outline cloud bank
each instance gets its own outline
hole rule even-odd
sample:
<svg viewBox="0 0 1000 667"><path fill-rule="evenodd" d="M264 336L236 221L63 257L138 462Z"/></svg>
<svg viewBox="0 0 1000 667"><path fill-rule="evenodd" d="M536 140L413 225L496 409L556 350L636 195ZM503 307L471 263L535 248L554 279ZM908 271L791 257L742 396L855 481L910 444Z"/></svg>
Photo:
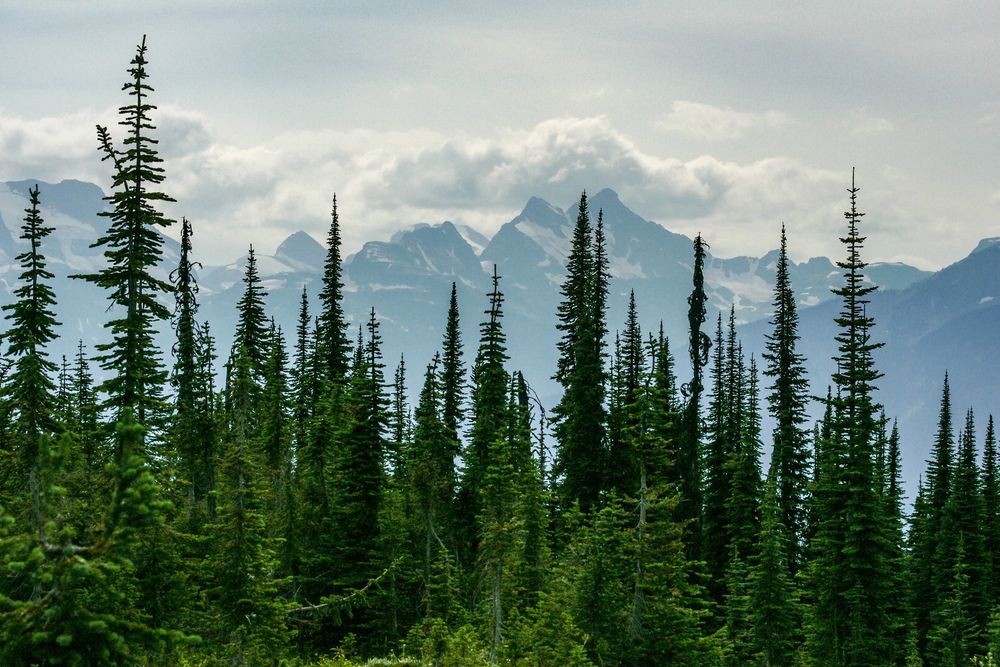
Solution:
<svg viewBox="0 0 1000 667"><path fill-rule="evenodd" d="M228 261L242 253L251 241L267 253L292 232L301 229L324 239L331 195L337 192L348 252L369 240L386 239L402 226L451 219L490 234L515 215L530 196L537 195L564 207L576 199L581 191L611 187L639 214L684 234L704 233L718 255L761 254L774 246L781 221L788 225L793 256L840 255L837 239L850 173L820 168L783 155L742 163L705 155L686 160L646 152L603 116L551 118L526 129L506 129L491 136L447 135L423 129L389 132L364 129L302 131L278 135L258 145L240 146L225 143L206 118L190 110L167 105L155 112L156 133L167 172L166 191L178 200L169 213L190 218L196 226L198 255L208 262ZM99 161L93 131L94 119L113 119L111 110L85 110L71 115L31 120L0 114L0 150L4 155L0 180L35 177L46 180L81 177L107 187L110 170ZM725 138L760 127L775 127L786 121L778 112L751 114L680 101L669 115L674 128ZM871 239L880 260L920 254L886 238L916 218L892 199L899 191L888 191L869 199L862 195L862 207L879 212L874 227L887 240Z"/></svg>

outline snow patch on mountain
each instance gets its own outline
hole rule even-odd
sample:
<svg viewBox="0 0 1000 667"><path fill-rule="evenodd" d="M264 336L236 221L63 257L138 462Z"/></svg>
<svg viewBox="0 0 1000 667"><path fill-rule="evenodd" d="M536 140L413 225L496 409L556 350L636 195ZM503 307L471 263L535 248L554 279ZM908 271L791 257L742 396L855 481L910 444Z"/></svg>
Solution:
<svg viewBox="0 0 1000 667"><path fill-rule="evenodd" d="M517 228L526 236L537 244L547 256L555 258L561 265L565 265L570 249L571 243L567 233L569 225L555 229L539 225L531 220L525 220L518 223Z"/></svg>
<svg viewBox="0 0 1000 667"><path fill-rule="evenodd" d="M466 242L470 245L476 255L479 256L489 243L489 238L473 228L463 224L454 224L455 228Z"/></svg>
<svg viewBox="0 0 1000 667"><path fill-rule="evenodd" d="M773 287L761 277L752 272L740 273L731 273L722 268L709 266L705 270L705 279L709 284L729 290L737 298L755 303L769 303L773 293Z"/></svg>
<svg viewBox="0 0 1000 667"><path fill-rule="evenodd" d="M648 277L639 263L635 263L629 260L629 258L620 256L613 256L609 258L609 267L611 274L614 278L625 279L645 279Z"/></svg>

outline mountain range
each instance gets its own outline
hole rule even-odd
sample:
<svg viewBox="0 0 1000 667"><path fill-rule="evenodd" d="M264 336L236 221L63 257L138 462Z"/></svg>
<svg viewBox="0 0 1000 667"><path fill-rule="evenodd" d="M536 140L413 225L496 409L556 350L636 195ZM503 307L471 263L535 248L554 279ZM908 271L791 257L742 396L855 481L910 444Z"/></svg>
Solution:
<svg viewBox="0 0 1000 667"><path fill-rule="evenodd" d="M394 234L389 241L370 241L344 261L345 309L354 325L364 323L373 307L381 324L387 366L394 366L405 349L411 395L416 395L418 378L440 344L451 283L457 284L467 361L473 358L494 265L500 274L511 367L521 368L547 408L558 400L558 387L552 382L557 334L554 318L578 205L562 208L532 197L521 212L489 238L471 228L450 222L419 224ZM980 416L997 409L1000 308L1000 239L984 239L968 257L933 274L904 264L872 263L865 273L879 287L868 310L876 319L875 339L886 342L875 360L885 375L878 383L888 415L898 417L904 441L904 469L911 491L930 448L944 370L950 371L956 411L972 405ZM634 290L643 329L652 332L662 324L683 370L686 353L687 297L691 290L692 240L629 210L614 191L605 188L588 198L591 215L602 212L612 275L608 322L612 333L623 324L629 292ZM39 182L44 219L57 229L42 246L54 274L62 339L51 348L55 355L72 355L79 339L88 347L103 339L107 299L98 288L67 276L96 269L104 262L99 250L89 247L106 228L104 194L97 185L69 180L54 184ZM745 349L759 357L768 328L777 250L760 257L707 257L705 272L710 308L706 329L713 330L716 314L734 307ZM841 282L840 272L830 258L816 257L789 267L800 310L802 342L814 394L824 394L832 369L834 318L839 305L829 290ZM269 311L290 338L296 322L303 286L314 306L326 249L301 230L286 238L271 255L256 253ZM222 357L228 354L246 259L246 255L227 265L205 265L198 271L200 319L210 321ZM25 246L17 238L31 180L0 183L0 302L8 303L20 270L13 259ZM179 245L167 237L159 276L166 278L178 261ZM162 350L171 349L168 328L161 333ZM794 228L789 229L790 246L794 247ZM765 450L770 439L765 424Z"/></svg>

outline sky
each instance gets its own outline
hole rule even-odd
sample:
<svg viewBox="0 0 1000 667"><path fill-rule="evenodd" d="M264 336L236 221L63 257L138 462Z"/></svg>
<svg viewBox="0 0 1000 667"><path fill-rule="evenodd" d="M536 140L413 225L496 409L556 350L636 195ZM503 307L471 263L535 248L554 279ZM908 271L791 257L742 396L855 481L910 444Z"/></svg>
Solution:
<svg viewBox="0 0 1000 667"><path fill-rule="evenodd" d="M1000 7L998 2L712 2L258 2L213 0L0 2L0 180L87 180L109 189L110 169L99 158L94 125L114 125L129 62L146 34L155 131L168 174L163 189L177 200L168 213L193 220L196 252L206 264L232 261L251 243L266 253L297 229L324 239L332 194L337 194L347 252L417 223L451 220L491 234L516 215L533 194L565 208L587 191L610 187L636 212L679 233L703 233L717 256L760 255L776 246L781 223L787 224L792 259L837 255L853 166L868 237L866 259L939 268L965 257L981 238L1000 235Z"/></svg>

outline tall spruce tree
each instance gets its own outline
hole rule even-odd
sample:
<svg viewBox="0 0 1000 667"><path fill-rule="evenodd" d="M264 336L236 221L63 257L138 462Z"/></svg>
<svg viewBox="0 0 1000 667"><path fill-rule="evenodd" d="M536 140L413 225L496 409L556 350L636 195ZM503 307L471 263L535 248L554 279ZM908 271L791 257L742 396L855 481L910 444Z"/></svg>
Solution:
<svg viewBox="0 0 1000 667"><path fill-rule="evenodd" d="M310 371L310 361L313 356L311 348L309 302L306 287L303 286L296 332L296 340L291 375L291 390L293 397L294 446L297 450L305 446L308 424L315 408L315 378Z"/></svg>
<svg viewBox="0 0 1000 667"><path fill-rule="evenodd" d="M267 356L264 372L260 409L260 444L266 477L263 487L265 505L275 518L280 515L282 502L287 498L283 485L286 481L286 471L291 457L292 431L289 416L286 368L287 358L282 330L271 320Z"/></svg>
<svg viewBox="0 0 1000 667"><path fill-rule="evenodd" d="M984 506L976 456L974 417L971 409L967 412L964 426L961 432L953 474L952 491L948 499L936 547L938 566L945 570L935 580L938 607L947 606L947 601L953 593L957 569L961 566L966 588L960 601L962 615L968 618L977 630L966 634L970 655L986 652L985 637L982 631L988 623L990 610L986 600L994 593L987 588L986 569L987 562L983 530Z"/></svg>
<svg viewBox="0 0 1000 667"><path fill-rule="evenodd" d="M343 308L343 292L340 224L335 194L332 202L331 221L327 239L327 254L324 264L318 321L320 336L317 347L317 352L321 359L320 366L324 378L335 384L342 384L346 381L351 347L347 332L347 323Z"/></svg>
<svg viewBox="0 0 1000 667"><path fill-rule="evenodd" d="M676 445L678 488L681 496L678 508L679 518L688 523L686 541L690 555L694 555L701 543L700 511L702 506L701 445L701 396L703 389L703 368L707 364L712 340L700 329L706 318L707 295L704 290L704 261L708 246L699 233L694 240L693 290L688 298L689 354L692 370L692 379L686 387L687 402L684 408L684 425L678 434Z"/></svg>
<svg viewBox="0 0 1000 667"><path fill-rule="evenodd" d="M984 511L983 522L983 530L987 560L987 590L993 592L987 602L992 609L1000 602L1000 480L998 480L998 465L997 442L993 418L991 414L988 418L983 451L982 478L982 487Z"/></svg>
<svg viewBox="0 0 1000 667"><path fill-rule="evenodd" d="M199 264L191 260L193 230L190 221L182 218L181 251L178 266L170 275L174 287L175 305L173 316L175 339L173 350L174 366L169 380L174 390L173 417L169 431L171 442L179 458L181 476L188 485L191 498L197 503L203 502L211 489L205 464L214 456L214 443L207 437L205 403L201 398L204 390L200 385L201 375L198 360L198 325L196 321L198 286L194 271Z"/></svg>
<svg viewBox="0 0 1000 667"><path fill-rule="evenodd" d="M394 372L391 401L391 407L388 417L388 424L389 436L386 442L385 463L386 469L392 471L394 477L403 475L403 460L402 455L407 443L411 431L410 422L410 414L406 399L406 370L405 357L401 354L399 362Z"/></svg>
<svg viewBox="0 0 1000 667"><path fill-rule="evenodd" d="M54 230L43 222L39 209L39 187L29 188L29 203L19 237L28 243L28 249L15 257L23 270L18 279L20 284L14 291L15 302L3 307L10 326L4 337L7 344L7 354L14 359L14 369L3 389L4 397L13 406L14 432L9 436L14 442L15 459L12 468L4 471L3 477L15 483L10 495L17 497L27 490L27 504L19 509L30 519L29 524L36 531L40 529L42 520L41 495L43 491L39 474L42 438L56 431L56 386L52 378L58 367L47 358L46 346L55 339L54 327L58 325L52 310L56 303L55 295L49 283L53 278L41 250L42 241Z"/></svg>
<svg viewBox="0 0 1000 667"><path fill-rule="evenodd" d="M503 420L498 434L489 447L488 462L481 489L480 511L477 517L479 539L477 562L483 589L473 602L482 605L486 612L490 649L489 658L495 665L505 643L505 625L513 612L523 607L517 587L519 572L523 572L525 564L523 560L525 539L522 515L526 474L530 474L531 468L530 428L519 400L516 373L509 381L505 407L496 416Z"/></svg>
<svg viewBox="0 0 1000 667"><path fill-rule="evenodd" d="M499 287L500 276L494 266L487 318L480 326L480 342L472 374L471 413L471 429L464 456L464 467L457 501L456 518L459 524L459 552L467 565L478 548L478 534L476 520L480 513L486 474L492 463L490 458L497 440L503 433L506 417L508 375L504 367L508 358L506 350L506 336L502 326L504 296Z"/></svg>
<svg viewBox="0 0 1000 667"><path fill-rule="evenodd" d="M465 396L465 371L463 361L463 348L460 327L456 284L452 282L440 367L440 382L442 386L442 418L450 433L455 444L455 453L457 456L460 439L460 429L464 416L463 404Z"/></svg>
<svg viewBox="0 0 1000 667"><path fill-rule="evenodd" d="M642 345L642 336L637 313L634 292L630 292L625 327L620 343L616 347L614 382L611 407L609 411L609 441L608 464L605 476L605 485L608 491L616 492L621 497L634 496L637 490L638 470L635 446L630 433L639 426L635 423L639 415L636 405L639 399L640 383L645 382L645 357Z"/></svg>
<svg viewBox="0 0 1000 667"><path fill-rule="evenodd" d="M817 528L814 543L816 556L812 564L811 581L814 600L809 638L814 659L822 665L880 665L878 656L889 636L887 584L892 552L886 532L874 468L877 405L872 394L880 374L873 365L872 352L882 345L870 340L874 319L867 313L868 295L877 288L865 283L861 251L864 239L858 227L863 214L856 209L857 191L852 175L849 210L845 213L847 233L841 240L847 251L846 259L838 262L845 280L844 286L833 290L843 304L836 320L837 369L832 378L838 390L833 398L833 428L830 440L821 446L820 480L817 486Z"/></svg>
<svg viewBox="0 0 1000 667"><path fill-rule="evenodd" d="M739 427L739 436L735 442L727 464L731 470L732 487L726 503L726 515L730 523L726 531L730 537L732 550L748 562L756 552L756 547L761 529L761 500L763 493L761 481L760 454L761 449L758 374L755 359L751 357L750 366L741 382L745 387L738 399L741 403L741 423Z"/></svg>
<svg viewBox="0 0 1000 667"><path fill-rule="evenodd" d="M412 447L408 450L407 463L408 478L419 519L422 569L422 600L426 616L447 616L447 604L443 609L436 597L437 591L433 583L434 565L441 551L448 552L446 526L455 487L454 458L447 425L443 419L442 387L440 383L439 354L427 368L415 415L416 422Z"/></svg>
<svg viewBox="0 0 1000 667"><path fill-rule="evenodd" d="M911 534L911 555L910 572L911 602L915 626L917 650L921 656L926 656L928 635L931 628L931 615L940 598L938 589L950 587L952 582L946 553L953 550L957 542L950 540L950 536L945 536L952 548L938 548L945 517L945 510L952 491L952 479L955 455L951 397L949 378L947 372L944 377L939 412L938 427L931 453L931 458L927 463L927 476L922 496L918 496L919 510L915 503Z"/></svg>
<svg viewBox="0 0 1000 667"><path fill-rule="evenodd" d="M759 549L749 574L749 581L751 608L750 620L754 646L763 665L775 667L790 667L793 663L800 639L801 610L794 579L790 576L786 561L788 550L784 543L790 536L781 524L782 512L777 482L779 461L772 459L762 507L762 519Z"/></svg>
<svg viewBox="0 0 1000 667"><path fill-rule="evenodd" d="M387 396L378 320L372 307L367 325L368 340L359 342L351 371L346 410L347 418L338 441L339 449L335 456L331 489L336 535L334 582L341 595L361 590L384 570L380 516L383 506L386 478L384 463L389 402ZM354 617L342 624L342 630L363 634L364 643L370 651L376 620L374 612L356 610Z"/></svg>
<svg viewBox="0 0 1000 667"><path fill-rule="evenodd" d="M724 354L722 316L718 315L711 371L712 390L708 408L706 450L703 458L704 478L703 496L704 504L702 523L704 537L701 556L710 577L708 588L710 594L716 602L722 602L728 561L731 555L728 512L727 505L732 489L732 479L733 469L729 462L734 449L729 422L731 410L730 403L734 398L729 393L736 388L727 382L728 368Z"/></svg>
<svg viewBox="0 0 1000 667"><path fill-rule="evenodd" d="M148 82L145 35L128 70L130 77L123 87L130 101L119 108L120 124L128 132L122 149L115 148L107 127L97 126L102 161L110 161L113 167L112 194L106 198L113 208L99 214L110 218L109 230L91 246L104 249L107 265L96 273L78 276L107 290L111 304L119 309L119 315L104 325L111 333L111 342L98 344L98 360L109 375L100 387L107 396L106 406L112 410L116 419L129 408L140 423L155 425L165 410L162 388L168 378L153 338L156 325L171 315L158 297L172 293L172 285L154 276L153 269L161 260L164 238L159 230L173 224L155 206L174 200L156 189L164 180L164 171L156 147L158 142L148 134L155 128L149 115L156 107L147 99L153 90Z"/></svg>
<svg viewBox="0 0 1000 667"><path fill-rule="evenodd" d="M254 248L250 245L243 279L244 291L237 304L238 317L231 356L231 361L241 354L249 358L249 372L254 383L260 386L269 350L268 320L264 307L264 298L265 292L261 283Z"/></svg>
<svg viewBox="0 0 1000 667"><path fill-rule="evenodd" d="M805 559L804 548L809 477L809 435L805 425L807 418L806 411L809 399L804 357L797 349L798 339L798 316L788 268L786 231L783 223L776 273L771 333L767 334L766 350L763 356L766 362L765 375L772 379L771 390L767 397L769 410L774 421L772 461L777 461L776 477L781 515L780 525L788 532L784 544L788 550L785 560L792 578L803 567Z"/></svg>
<svg viewBox="0 0 1000 667"><path fill-rule="evenodd" d="M102 456L101 448L103 440L101 436L99 419L100 413L93 377L82 340L78 344L72 372L71 384L72 404L70 430L75 433L81 452L83 466L89 475L94 475L100 470L101 464L106 457ZM88 484L88 489L93 487Z"/></svg>
<svg viewBox="0 0 1000 667"><path fill-rule="evenodd" d="M908 593L908 568L911 554L907 551L906 538L904 531L903 493L899 428L894 420L887 442L882 500L884 507L883 515L886 537L891 551L887 594L888 636L884 651L890 665L903 665L911 658L914 649L913 612Z"/></svg>
<svg viewBox="0 0 1000 667"><path fill-rule="evenodd" d="M213 530L214 546L212 599L216 631L224 633L226 649L233 665L258 664L274 654L274 646L282 640L284 618L281 601L276 597L277 585L274 579L276 567L275 541L267 529L266 482L262 479L265 468L259 443L258 386L254 375L253 356L237 342L229 389L229 420L220 478L218 520Z"/></svg>
<svg viewBox="0 0 1000 667"><path fill-rule="evenodd" d="M599 502L607 459L605 436L606 431L604 349L604 311L607 289L606 259L602 245L599 261L584 191L581 197L569 255L566 265L566 278L561 289L562 300L559 305L557 329L561 332L556 379L564 388L563 398L553 410L556 437L559 443L556 471L561 476L560 499L566 505L578 502L584 511L588 511Z"/></svg>

